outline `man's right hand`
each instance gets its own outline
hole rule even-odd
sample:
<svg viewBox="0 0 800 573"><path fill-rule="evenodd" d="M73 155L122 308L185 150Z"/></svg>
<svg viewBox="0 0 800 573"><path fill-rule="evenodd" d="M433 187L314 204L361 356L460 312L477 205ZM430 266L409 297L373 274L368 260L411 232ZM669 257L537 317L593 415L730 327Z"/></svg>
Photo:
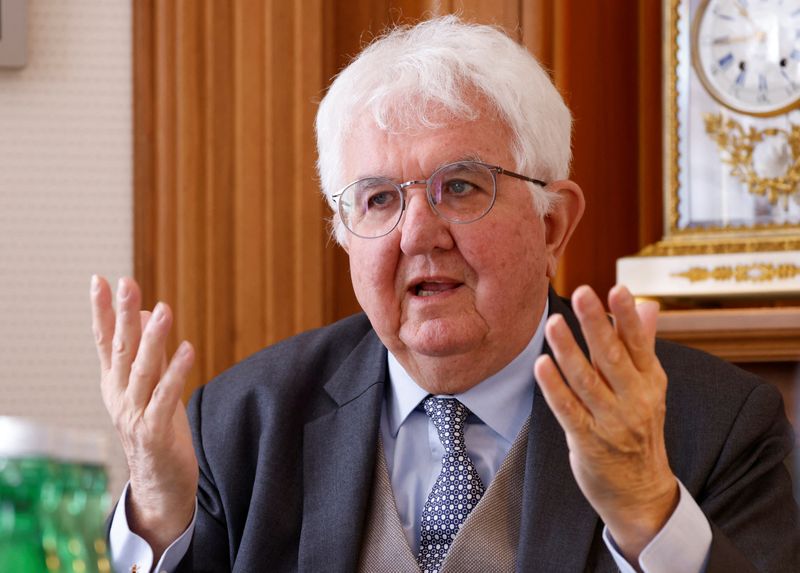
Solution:
<svg viewBox="0 0 800 573"><path fill-rule="evenodd" d="M91 290L94 334L101 367L101 387L103 399L121 440L130 472L130 485L126 510L130 529L145 539L154 551L154 564L163 552L187 527L193 516L198 478L198 464L194 451L187 417L180 399L187 375L194 361L194 350L185 340L167 364L166 338L173 321L171 311L165 303L158 303L152 313L141 311L141 290L132 278L122 278L118 283L116 313L112 305L112 294L108 282L101 277L93 276Z"/></svg>

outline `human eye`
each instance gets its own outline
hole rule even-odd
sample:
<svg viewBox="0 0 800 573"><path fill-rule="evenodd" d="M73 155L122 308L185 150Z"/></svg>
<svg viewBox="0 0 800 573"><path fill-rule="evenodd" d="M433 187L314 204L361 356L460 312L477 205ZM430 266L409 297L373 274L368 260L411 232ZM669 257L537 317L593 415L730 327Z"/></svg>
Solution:
<svg viewBox="0 0 800 573"><path fill-rule="evenodd" d="M367 210L374 209L389 208L395 199L396 192L388 190L377 190L367 194L366 200Z"/></svg>
<svg viewBox="0 0 800 573"><path fill-rule="evenodd" d="M446 194L452 197L457 198L468 196L472 193L479 192L480 188L472 182L465 179L451 179L445 182L445 190Z"/></svg>
<svg viewBox="0 0 800 573"><path fill-rule="evenodd" d="M360 206L360 211L365 214L370 212L374 212L392 209L398 199L398 192L394 187L384 181L379 180L366 182L357 188L356 199L356 204Z"/></svg>

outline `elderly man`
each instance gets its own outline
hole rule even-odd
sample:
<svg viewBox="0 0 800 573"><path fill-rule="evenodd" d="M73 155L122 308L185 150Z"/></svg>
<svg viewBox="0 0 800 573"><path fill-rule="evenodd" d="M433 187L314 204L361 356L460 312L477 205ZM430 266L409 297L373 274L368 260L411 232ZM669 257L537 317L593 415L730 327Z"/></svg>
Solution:
<svg viewBox="0 0 800 573"><path fill-rule="evenodd" d="M585 207L581 190L568 176L571 115L545 73L526 51L496 29L446 17L395 30L372 43L334 80L317 116L320 177L334 214L335 235L349 255L353 286L364 313L258 352L195 393L186 416L178 401L194 352L185 342L164 368L164 344L173 318L164 303L140 321L140 291L131 279L120 280L115 315L107 282L94 278L92 296L104 400L122 439L132 476L110 526L111 550L117 569L203 571L702 571L800 571L797 514L783 460L791 446L791 432L776 390L747 374L704 354L655 340L655 307L637 305L623 286L608 295L612 322L591 288L578 288L569 305L548 289L559 259Z"/></svg>

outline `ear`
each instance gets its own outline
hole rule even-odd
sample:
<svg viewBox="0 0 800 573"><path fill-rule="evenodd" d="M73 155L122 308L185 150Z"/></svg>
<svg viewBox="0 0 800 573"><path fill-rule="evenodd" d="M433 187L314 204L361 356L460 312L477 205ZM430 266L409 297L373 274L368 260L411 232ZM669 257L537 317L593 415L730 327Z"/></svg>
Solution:
<svg viewBox="0 0 800 573"><path fill-rule="evenodd" d="M559 260L562 255L571 236L583 214L585 206L585 202L582 190L577 184L569 180L558 180L548 184L546 190L557 193L559 197L549 212L544 218L546 228L547 276L551 279L555 277Z"/></svg>

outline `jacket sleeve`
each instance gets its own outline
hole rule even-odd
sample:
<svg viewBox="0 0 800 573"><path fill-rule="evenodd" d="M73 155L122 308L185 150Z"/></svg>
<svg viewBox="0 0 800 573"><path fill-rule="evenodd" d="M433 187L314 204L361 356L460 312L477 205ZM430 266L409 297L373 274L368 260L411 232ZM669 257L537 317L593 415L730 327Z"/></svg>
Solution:
<svg viewBox="0 0 800 573"><path fill-rule="evenodd" d="M794 432L785 415L782 399L775 388L767 384L760 384L750 392L736 417L704 489L698 493L697 500L711 523L713 537L706 569L707 573L726 573L731 571L794 572L800 571L800 524L798 520L798 507L792 493L792 482L784 462L794 446Z"/></svg>
<svg viewBox="0 0 800 573"><path fill-rule="evenodd" d="M230 559L230 545L223 506L212 473L204 453L202 431L201 408L204 394L202 386L195 393L190 401L187 412L193 435L193 442L199 466L199 481L197 495L197 509L194 534L189 549L177 568L176 573L206 572L223 573L231 570Z"/></svg>

